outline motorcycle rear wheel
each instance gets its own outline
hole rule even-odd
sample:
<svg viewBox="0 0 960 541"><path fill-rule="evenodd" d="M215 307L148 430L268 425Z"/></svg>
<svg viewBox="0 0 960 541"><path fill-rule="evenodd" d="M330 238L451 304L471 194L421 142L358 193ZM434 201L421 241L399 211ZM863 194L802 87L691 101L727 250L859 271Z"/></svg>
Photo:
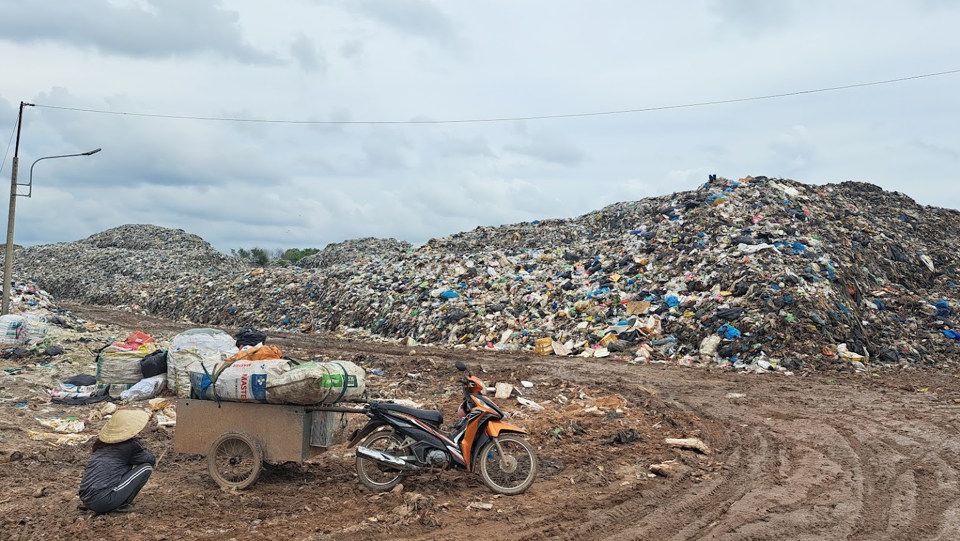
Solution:
<svg viewBox="0 0 960 541"><path fill-rule="evenodd" d="M373 460L356 455L356 470L361 483L372 490L380 492L388 491L395 487L401 481L405 474L402 470L385 465ZM388 454L396 455L403 444L403 439L392 430L379 430L368 435L359 445Z"/></svg>
<svg viewBox="0 0 960 541"><path fill-rule="evenodd" d="M490 441L481 450L478 456L479 464L479 472L484 482L490 489L499 494L512 495L523 493L531 486L538 472L538 462L536 452L532 446L523 438L516 434L502 434L498 438L503 453L501 457L496 441Z"/></svg>

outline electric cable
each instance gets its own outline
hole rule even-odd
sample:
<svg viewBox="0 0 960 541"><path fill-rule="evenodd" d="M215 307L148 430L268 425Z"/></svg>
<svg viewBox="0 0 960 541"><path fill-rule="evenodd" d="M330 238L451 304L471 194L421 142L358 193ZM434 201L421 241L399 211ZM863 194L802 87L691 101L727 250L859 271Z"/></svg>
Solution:
<svg viewBox="0 0 960 541"><path fill-rule="evenodd" d="M10 149L11 143L16 132L17 122L14 122L13 128L11 132L11 135L8 141L3 158L0 162L0 172L4 171L3 170L3 166L5 165L5 161Z"/></svg>
<svg viewBox="0 0 960 541"><path fill-rule="evenodd" d="M592 112L510 117L437 120L380 120L362 121L255 119L159 114L101 110L40 104L33 104L37 107L78 112L167 119L276 124L325 125L344 125L355 124L359 125L400 124L412 125L421 124L492 123L500 122L528 121L641 113L765 100L889 84L960 73L960 69L875 81L749 97L630 109Z"/></svg>

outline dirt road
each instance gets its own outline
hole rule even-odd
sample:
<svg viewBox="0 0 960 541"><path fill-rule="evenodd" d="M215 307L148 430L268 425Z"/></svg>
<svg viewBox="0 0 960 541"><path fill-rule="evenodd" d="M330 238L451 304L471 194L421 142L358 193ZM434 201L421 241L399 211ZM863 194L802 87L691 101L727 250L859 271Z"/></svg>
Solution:
<svg viewBox="0 0 960 541"><path fill-rule="evenodd" d="M139 500L137 513L94 516L77 510L76 487L90 446L52 446L25 436L39 414L49 414L50 403L17 408L10 402L20 396L34 396L15 378L0 379L0 395L13 398L0 403L0 451L19 451L24 458L0 464L0 538L14 540L75 539L174 540L291 539L320 540L435 539L560 540L915 540L960 538L960 424L960 380L955 372L905 369L860 373L848 371L787 376L775 373L753 374L656 364L631 365L615 359L575 359L424 348L306 335L271 336L270 341L294 355L349 359L385 374L368 378L372 394L412 399L452 416L456 406L453 359L463 359L482 369L486 382L530 380L535 386L523 392L545 409L533 412L508 399L499 402L528 430L541 455L541 475L526 495L496 497L474 476L449 471L408 477L400 491L372 494L357 482L350 450L340 445L308 464L271 464L249 490L233 492L220 491L208 475L204 458L173 453L174 429L151 426L141 435L161 461ZM168 338L188 326L109 310L73 307L88 319ZM707 452L666 444L666 438L697 438L708 446ZM87 418L97 406L57 406L61 414ZM90 421L90 434L103 424Z"/></svg>

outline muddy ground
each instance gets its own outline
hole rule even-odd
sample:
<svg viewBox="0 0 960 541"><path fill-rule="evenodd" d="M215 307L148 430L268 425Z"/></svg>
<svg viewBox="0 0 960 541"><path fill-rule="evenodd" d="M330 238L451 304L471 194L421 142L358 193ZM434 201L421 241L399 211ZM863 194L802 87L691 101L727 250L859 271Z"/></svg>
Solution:
<svg viewBox="0 0 960 541"><path fill-rule="evenodd" d="M270 341L292 356L348 359L384 373L366 378L372 396L413 399L452 418L458 401L453 360L464 359L489 383L528 380L535 384L522 392L544 408L534 412L509 399L498 401L539 450L541 473L532 488L521 496L494 496L475 475L452 471L412 476L390 494L373 494L358 482L350 449L337 445L310 462L268 465L254 486L244 491L222 491L209 476L204 457L173 452L175 429L150 425L141 437L160 459L155 473L138 498L136 513L97 515L78 510L77 487L90 444L72 446L31 439L29 430L43 430L36 418L75 416L88 422L84 433L94 435L105 421L96 419L97 406L61 406L45 401L43 383L91 370L92 354L74 365L43 357L0 360L0 540L224 540L263 539L324 540L434 539L565 540L911 540L960 538L960 423L960 380L954 370L876 369L860 374L841 366L816 372L758 374L664 364L630 364L618 359L587 359L413 347L318 335L271 335ZM64 341L68 352L99 347L104 339L140 329L166 341L191 324L148 318L120 311L74 306L72 312L90 321L90 335ZM667 445L666 438L697 438L708 447L703 450Z"/></svg>

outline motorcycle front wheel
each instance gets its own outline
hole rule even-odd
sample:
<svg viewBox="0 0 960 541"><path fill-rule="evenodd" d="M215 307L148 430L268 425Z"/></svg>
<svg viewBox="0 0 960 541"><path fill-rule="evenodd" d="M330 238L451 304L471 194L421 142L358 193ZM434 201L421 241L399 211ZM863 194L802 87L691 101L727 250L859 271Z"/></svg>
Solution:
<svg viewBox="0 0 960 541"><path fill-rule="evenodd" d="M502 434L497 440L488 442L481 450L478 457L479 461L479 471L484 482L490 489L499 494L513 495L523 493L531 486L536 476L538 469L537 455L533 447L524 439L520 436L515 434Z"/></svg>
<svg viewBox="0 0 960 541"><path fill-rule="evenodd" d="M404 475L403 471L364 457L356 455L356 471L361 482L369 489L380 492L391 490L401 481ZM363 440L360 445L386 454L395 455L399 454L403 444L403 439L392 430L381 430L372 433Z"/></svg>

